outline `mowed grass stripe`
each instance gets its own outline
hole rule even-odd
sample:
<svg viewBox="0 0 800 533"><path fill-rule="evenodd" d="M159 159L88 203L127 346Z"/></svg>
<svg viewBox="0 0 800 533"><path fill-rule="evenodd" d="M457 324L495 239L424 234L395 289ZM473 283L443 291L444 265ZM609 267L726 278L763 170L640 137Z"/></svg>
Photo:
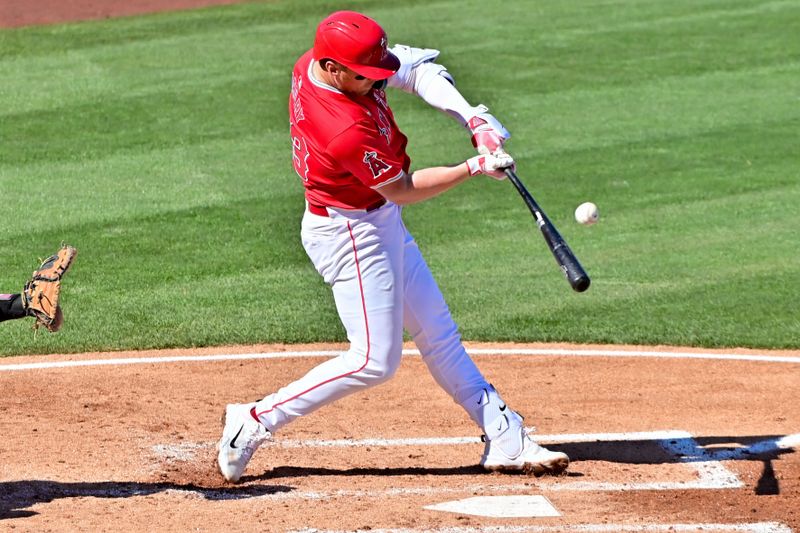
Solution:
<svg viewBox="0 0 800 533"><path fill-rule="evenodd" d="M276 129L280 116L257 117L251 110L259 106L277 108L277 103L269 95L275 93L253 94L252 87L260 84L257 79L241 82L225 84L197 91L176 92L164 91L156 98L152 95L124 98L110 98L101 102L5 117L4 126L14 133L0 150L4 163L17 165L46 159L51 162L74 159L85 161L100 158L120 150L145 150L232 138L263 130L266 124L272 124ZM81 141L81 150L75 150L76 139ZM240 120L230 121L230 113L236 115ZM199 110L216 110L206 114ZM202 121L197 113L202 113Z"/></svg>
<svg viewBox="0 0 800 533"><path fill-rule="evenodd" d="M781 119L800 118L796 95L786 89L800 79L800 62L789 65L732 72L725 71L689 76L663 78L638 85L590 90L580 89L530 97L520 94L513 95L512 106L520 114L536 117L536 128L518 128L523 132L513 139L514 144L536 143L538 153L544 155L553 152L566 154L589 147L612 147L621 143L655 141L680 135L697 135L716 130Z"/></svg>
<svg viewBox="0 0 800 533"><path fill-rule="evenodd" d="M99 103L65 107L46 112L30 112L4 116L4 126L10 133L0 149L0 162L16 165L43 160L54 161L64 158L94 159L119 150L157 148L230 138L268 128L273 131L285 122L284 99L278 90L253 91L252 87L266 85L261 78L213 85L194 92L161 91L155 94L123 98L110 98ZM785 88L800 78L800 64L733 73L725 72L688 78L684 77L645 86L589 91L569 91L527 100L517 95L517 109L529 108L540 117L535 134L542 139L536 144L544 151L565 146L570 150L596 145L605 146L622 141L649 139L680 133L698 133L728 126L800 116L795 96ZM272 109L274 114L256 115L250 111L260 106ZM723 101L703 97L725 91L728 96ZM202 122L196 117L198 109L225 111L204 113ZM81 151L75 151L75 138L81 138ZM524 144L528 139L515 137L514 144ZM536 113L543 109L556 110L549 115ZM769 109L763 106L764 99L770 99ZM240 119L232 122L230 112Z"/></svg>
<svg viewBox="0 0 800 533"><path fill-rule="evenodd" d="M212 7L174 12L167 12L100 21L89 21L0 31L0 45L6 58L19 58L43 56L59 56L94 48L101 48L162 39L166 36L182 37L219 32L228 29L238 32L251 27L285 23L310 25L311 29L321 16L341 8L341 4L332 0L308 0L274 1L267 0L232 6ZM366 10L381 4L381 0L357 0L357 8ZM406 2L407 6L416 2Z"/></svg>
<svg viewBox="0 0 800 533"><path fill-rule="evenodd" d="M747 20L770 18L800 12L797 3L792 0L785 0L754 2L752 0L728 1L713 0L709 1L677 2L669 6L664 6L662 2L655 0L647 2L630 2L623 5L614 6L607 2L598 2L608 7L618 7L612 11L613 15L605 18L605 24L588 27L583 25L571 29L562 28L558 35L562 37L612 33L623 33L628 34L632 31L641 30L651 31L658 28L674 26L678 29L692 27L694 23L709 24L730 24L732 19L739 19L735 23ZM578 2L571 5L577 10L571 12L574 20L582 21L588 5ZM561 21L564 25L568 25L570 20L566 18ZM669 14L664 14L664 9L669 10Z"/></svg>
<svg viewBox="0 0 800 533"><path fill-rule="evenodd" d="M25 165L16 169L0 166L0 184L6 201L13 205L23 205L32 212L50 212L51 221L70 235L72 228L88 224L115 224L124 226L136 219L182 209L198 208L257 198L263 201L261 219L275 217L287 204L285 199L292 198L302 207L302 189L287 160L270 156L263 147L283 144L285 133L272 135L263 134L165 149L123 151L90 163L78 161ZM31 233L30 223L23 218L13 217L6 221L0 239L23 237ZM31 181L41 184L41 188L31 192ZM54 211L54 205L64 206ZM44 238L50 228L44 228ZM265 181L265 175L273 178Z"/></svg>
<svg viewBox="0 0 800 533"><path fill-rule="evenodd" d="M782 287L797 285L794 234L799 215L783 208L800 200L795 141L799 121L796 96L800 47L791 28L800 11L792 2L708 1L537 2L493 7L472 0L404 3L357 2L354 6L384 21L393 41L436 47L470 101L487 103L515 134L509 146L519 161L519 172L595 279L590 292L579 295L570 291L511 184L477 179L431 202L407 208L406 220L421 245L467 340L542 340L791 347L800 337L791 298ZM35 260L63 240L79 246L80 255L63 294L69 327L58 335L30 335L29 322L2 324L0 354L261 342L344 341L331 297L300 248L298 229L303 204L301 187L291 168L286 105L291 63L308 45L317 20L339 5L301 0L243 5L127 19L0 32L0 66L10 83L0 92L0 197L30 213L52 213L50 227L31 230L28 217L11 217L0 231L0 291L13 290L33 268ZM416 167L457 161L473 153L464 131L413 97L395 92L390 95ZM571 218L575 205L589 198L601 205L601 223L591 228L578 227ZM464 30L477 20L488 29L479 39Z"/></svg>
<svg viewBox="0 0 800 533"><path fill-rule="evenodd" d="M292 65L291 57L303 49L301 45L292 43L293 26L286 24L274 24L250 29L226 30L186 36L170 36L83 50L63 56L52 55L1 62L9 77L4 89L16 111L59 111L66 107L96 104L98 98L123 94L128 98L150 98L155 105L166 95L201 90L205 93L218 92L225 95L227 84L251 82L263 85L266 81L278 85ZM2 109L0 114L8 115L11 109ZM37 91L31 94L30 85L36 85ZM273 58L284 58L278 63ZM205 61L213 56L214 62Z"/></svg>

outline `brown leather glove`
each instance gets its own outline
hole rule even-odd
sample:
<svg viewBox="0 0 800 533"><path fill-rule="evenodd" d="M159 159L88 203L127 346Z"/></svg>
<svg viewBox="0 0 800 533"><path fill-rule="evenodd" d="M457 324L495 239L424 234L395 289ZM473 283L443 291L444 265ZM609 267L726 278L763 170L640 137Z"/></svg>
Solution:
<svg viewBox="0 0 800 533"><path fill-rule="evenodd" d="M22 294L23 306L27 315L35 317L36 321L34 328L43 326L52 332L58 331L63 323L63 316L59 304L61 280L71 265L77 253L75 248L65 244L57 253L44 260L37 270L33 271L32 278L26 283Z"/></svg>

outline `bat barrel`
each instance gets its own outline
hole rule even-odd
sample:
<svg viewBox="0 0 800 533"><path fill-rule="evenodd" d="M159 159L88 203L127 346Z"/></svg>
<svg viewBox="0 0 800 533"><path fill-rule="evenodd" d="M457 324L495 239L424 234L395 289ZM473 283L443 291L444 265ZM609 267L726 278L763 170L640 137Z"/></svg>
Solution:
<svg viewBox="0 0 800 533"><path fill-rule="evenodd" d="M505 171L509 179L519 192L534 217L547 245L571 287L577 292L584 292L589 288L591 281L588 275L561 235L512 169L508 167Z"/></svg>

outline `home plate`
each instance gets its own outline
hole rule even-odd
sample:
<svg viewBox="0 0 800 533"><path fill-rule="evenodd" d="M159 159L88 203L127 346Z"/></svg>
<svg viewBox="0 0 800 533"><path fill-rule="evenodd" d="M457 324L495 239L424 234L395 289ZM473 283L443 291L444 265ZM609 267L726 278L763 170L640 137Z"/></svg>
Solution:
<svg viewBox="0 0 800 533"><path fill-rule="evenodd" d="M547 498L541 495L512 495L508 496L482 496L441 503L423 507L426 509L489 517L554 517L561 516Z"/></svg>

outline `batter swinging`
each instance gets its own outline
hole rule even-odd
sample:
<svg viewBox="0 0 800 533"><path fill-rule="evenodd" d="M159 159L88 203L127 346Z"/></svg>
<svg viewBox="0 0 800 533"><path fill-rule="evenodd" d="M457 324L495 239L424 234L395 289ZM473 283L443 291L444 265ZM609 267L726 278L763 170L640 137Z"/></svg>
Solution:
<svg viewBox="0 0 800 533"><path fill-rule="evenodd" d="M458 403L484 432L486 445L480 464L488 470L522 470L534 474L562 472L569 464L567 455L540 447L525 434L521 416L507 406L464 350L456 324L416 244L401 220L401 206L431 198L480 173L503 180L503 170L515 163L502 149L509 132L483 106L473 107L457 91L447 70L434 62L440 52L397 45L389 51L385 32L375 21L359 13L340 10L319 23L313 48L300 57L294 67L289 104L294 166L305 187L306 206L301 233L303 246L319 273L332 288L337 310L351 343L348 351L315 367L303 377L255 403L227 405L218 458L220 470L228 481L238 481L257 446L291 421L350 394L391 379L401 362L404 327L409 332L436 382ZM469 129L480 154L454 166L431 167L411 172L405 136L397 127L383 89L388 85L417 95L434 107L448 113Z"/></svg>

